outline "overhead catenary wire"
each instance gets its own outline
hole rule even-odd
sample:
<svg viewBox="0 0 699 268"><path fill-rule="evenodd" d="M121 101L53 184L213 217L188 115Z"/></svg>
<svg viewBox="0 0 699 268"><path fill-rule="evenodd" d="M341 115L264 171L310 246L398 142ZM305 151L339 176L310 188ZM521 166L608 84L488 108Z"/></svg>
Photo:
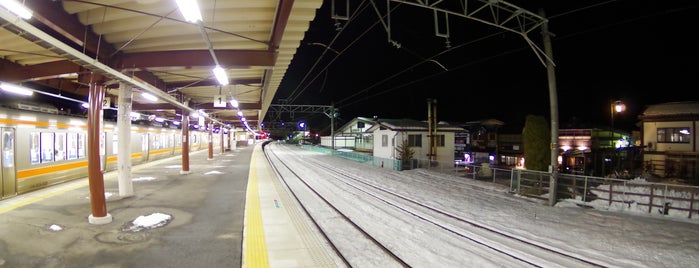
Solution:
<svg viewBox="0 0 699 268"><path fill-rule="evenodd" d="M328 50L335 52L335 56L331 62L322 70L324 70L337 58L343 53L341 52L338 53L335 49L331 50L330 48L340 36L347 27L358 15L356 15L349 18L345 26L337 32L331 41L328 45L324 45L326 49L323 52L316 60L309 70L306 73L302 79L298 84L297 82L297 87L290 93L287 99L289 103L294 102L305 90L311 84L315 81L316 76L308 84L308 85L299 91L299 88L305 81L311 73L319 63L322 58L324 57ZM365 1L360 2L361 11L354 14L360 14L367 7L363 5ZM319 72L322 73L322 71Z"/></svg>
<svg viewBox="0 0 699 268"><path fill-rule="evenodd" d="M321 75L335 60L339 58L339 56L350 48L357 42L365 35L369 32L381 22L381 17L371 25L371 26L364 30L361 34L354 38L352 42L346 46L343 50L336 54L336 56L320 71L314 77L297 95L289 98L290 102L294 101ZM309 70L304 78L298 85L300 86L315 66L318 63L325 53L316 61L316 64ZM355 14L361 14L368 5L362 7L360 11ZM393 7L388 13L392 12L401 5L400 4ZM346 29L346 26L341 29ZM293 91L290 95L291 96L293 95ZM333 41L337 38L337 36Z"/></svg>
<svg viewBox="0 0 699 268"><path fill-rule="evenodd" d="M439 76L448 71L443 71L413 80L368 96L365 94L369 91L424 63L444 54L467 45L473 44L504 33L507 31L501 31L496 33L465 43L449 48L423 60L381 80L361 90L357 91L353 94L340 100L335 102L337 108L343 108L356 103L405 87L415 83L419 82ZM577 35L600 30L610 26L617 25L660 15L666 15L667 13L664 12L606 25L590 30L574 33L556 38L560 40ZM529 47L524 47L511 50L458 66L450 68L452 71L464 68L474 64L485 62L492 59L522 51ZM564 12L550 17L549 20L589 9L616 2L618 0L612 0L594 4ZM698 5L682 9L685 10L699 7ZM361 95L363 97L350 102L350 100ZM674 10L671 12L678 12L678 10ZM414 55L418 54L410 53Z"/></svg>

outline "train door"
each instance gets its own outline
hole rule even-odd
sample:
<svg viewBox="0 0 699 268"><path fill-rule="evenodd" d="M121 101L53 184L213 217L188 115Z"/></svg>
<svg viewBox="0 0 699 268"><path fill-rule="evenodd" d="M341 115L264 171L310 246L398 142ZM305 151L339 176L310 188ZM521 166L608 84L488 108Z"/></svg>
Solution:
<svg viewBox="0 0 699 268"><path fill-rule="evenodd" d="M143 162L148 161L149 153L149 133L143 133L141 137L141 144L142 160L145 161Z"/></svg>
<svg viewBox="0 0 699 268"><path fill-rule="evenodd" d="M0 128L0 135L3 137L0 141L0 148L2 148L2 157L0 157L0 166L1 170L0 175L0 199L16 195L15 161L14 156L15 139L14 138L15 134L13 128L3 127L5 128Z"/></svg>
<svg viewBox="0 0 699 268"><path fill-rule="evenodd" d="M101 171L106 171L107 165L107 147L106 149L107 144L106 137L107 137L106 132L102 132L101 135L99 143L100 161L100 167Z"/></svg>

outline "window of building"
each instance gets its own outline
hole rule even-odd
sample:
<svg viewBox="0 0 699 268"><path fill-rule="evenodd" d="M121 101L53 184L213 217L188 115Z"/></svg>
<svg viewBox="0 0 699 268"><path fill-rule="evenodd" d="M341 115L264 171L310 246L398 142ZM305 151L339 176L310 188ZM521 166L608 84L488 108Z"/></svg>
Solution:
<svg viewBox="0 0 699 268"><path fill-rule="evenodd" d="M410 147L422 147L422 138L420 134L415 134L413 135L408 135L408 143Z"/></svg>
<svg viewBox="0 0 699 268"><path fill-rule="evenodd" d="M439 147L444 147L445 145L445 135L436 135L435 138L436 146Z"/></svg>
<svg viewBox="0 0 699 268"><path fill-rule="evenodd" d="M690 129L686 127L680 128L659 128L657 131L657 143L690 143L690 138L691 136Z"/></svg>
<svg viewBox="0 0 699 268"><path fill-rule="evenodd" d="M382 134L382 147L387 147L388 145L388 135L384 134L383 136Z"/></svg>

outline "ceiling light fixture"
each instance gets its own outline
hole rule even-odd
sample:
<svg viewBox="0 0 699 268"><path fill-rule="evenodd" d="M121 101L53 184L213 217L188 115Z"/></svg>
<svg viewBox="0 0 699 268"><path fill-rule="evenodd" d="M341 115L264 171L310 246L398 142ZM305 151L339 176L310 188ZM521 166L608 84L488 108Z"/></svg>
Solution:
<svg viewBox="0 0 699 268"><path fill-rule="evenodd" d="M239 106L239 104L237 100L236 99L232 99L230 102L231 104L234 108L238 108Z"/></svg>
<svg viewBox="0 0 699 268"><path fill-rule="evenodd" d="M196 0L176 0L179 9L187 22L197 23L202 20L200 9L198 4Z"/></svg>
<svg viewBox="0 0 699 268"><path fill-rule="evenodd" d="M32 15L32 11L17 1L13 0L2 0L1 2L0 0L0 5L4 6L6 8L11 12L24 19L27 20L31 19Z"/></svg>
<svg viewBox="0 0 699 268"><path fill-rule="evenodd" d="M228 85L229 83L228 77L224 69L221 67L217 65L213 70L214 74L220 85Z"/></svg>
<svg viewBox="0 0 699 268"><path fill-rule="evenodd" d="M29 89L25 87L9 83L4 82L0 82L0 88L5 91L21 95L28 96L34 95L33 94L33 90Z"/></svg>
<svg viewBox="0 0 699 268"><path fill-rule="evenodd" d="M159 99L155 96L151 94L146 92L142 92L141 95L143 97L146 99L154 102L158 100Z"/></svg>

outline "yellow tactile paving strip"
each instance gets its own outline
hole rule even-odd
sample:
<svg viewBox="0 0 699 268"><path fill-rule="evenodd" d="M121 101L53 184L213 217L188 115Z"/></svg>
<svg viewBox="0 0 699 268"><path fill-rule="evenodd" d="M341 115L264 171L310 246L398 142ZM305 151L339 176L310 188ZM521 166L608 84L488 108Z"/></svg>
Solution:
<svg viewBox="0 0 699 268"><path fill-rule="evenodd" d="M259 196L258 183L255 161L258 150L254 150L252 154L252 164L250 168L248 182L246 197L245 221L244 234L244 242L242 266L249 268L265 268L269 267L269 263L263 227Z"/></svg>

